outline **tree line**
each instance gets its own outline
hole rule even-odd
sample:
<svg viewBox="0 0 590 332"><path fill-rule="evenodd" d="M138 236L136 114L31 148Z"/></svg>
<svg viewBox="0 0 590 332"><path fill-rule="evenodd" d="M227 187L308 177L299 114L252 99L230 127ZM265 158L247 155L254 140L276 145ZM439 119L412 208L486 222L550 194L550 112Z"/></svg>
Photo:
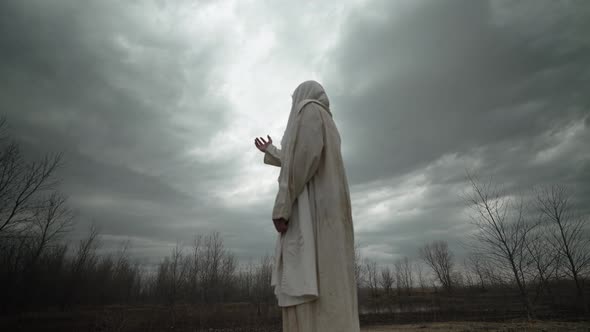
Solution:
<svg viewBox="0 0 590 332"><path fill-rule="evenodd" d="M59 189L56 171L62 164L62 154L51 154L35 159L25 158L18 144L3 135L0 156L0 294L0 311L5 312L44 309L54 307L64 310L82 305L133 304L147 303L171 305L181 304L250 303L260 311L276 302L270 283L273 259L269 255L249 264L239 264L234 254L226 248L219 233L196 235L190 245L183 247L178 245L152 269L142 266L130 257L128 244L113 252L100 254L100 233L92 226L86 237L77 243L66 242L66 235L73 230L76 214L67 206L67 198ZM590 240L587 217L576 214L578 209L566 187L558 185L535 190L532 200L502 192L491 180L485 184L468 174L471 191L465 195L466 206L472 207L472 231L467 256L459 260L444 241L425 243L416 254L417 260L406 257L386 265L363 258L358 250L355 264L360 306L376 311L383 309L394 313L417 304L420 310L443 310L442 301L461 297L467 302L476 300L478 295L507 291L527 317L534 318L540 306L560 307L588 315L587 281L590 270ZM563 304L559 299L570 293L572 301ZM0 129L6 128L3 120Z"/></svg>
<svg viewBox="0 0 590 332"><path fill-rule="evenodd" d="M69 243L65 236L73 230L76 214L67 204L67 197L59 191L59 180L55 172L63 165L63 156L59 154L50 154L36 158L26 158L20 146L5 133L6 123L2 118L0 127L0 259L0 312L32 310L54 307L66 309L81 305L152 303L158 304L244 302L259 305L272 303L274 296L270 283L272 263L271 257L264 257L255 262L239 265L235 255L224 247L223 241L219 233L196 235L189 249L177 246L153 269L137 264L129 254L129 243L124 244L122 249L100 254L101 236L97 228L92 226L85 238L76 243Z"/></svg>
<svg viewBox="0 0 590 332"><path fill-rule="evenodd" d="M588 315L588 289L586 285L590 272L590 235L587 216L578 213L579 207L574 205L572 197L565 186L557 185L534 189L529 197L510 195L491 181L483 183L468 173L467 178L472 190L464 196L466 205L472 209L471 222L473 227L470 237L463 245L468 253L461 261L457 259L446 241L433 241L422 246L417 253L418 259L411 261L407 256L391 264L379 267L376 262L362 258L357 254L357 284L366 288L366 304L373 309L388 308L397 305L399 311L404 302L413 297L419 308L433 303L441 310L439 301L431 301L423 297L424 293L439 298L461 298L474 302L474 297L468 295L508 291L510 300L517 300L520 311L529 318L536 318L538 309Z"/></svg>

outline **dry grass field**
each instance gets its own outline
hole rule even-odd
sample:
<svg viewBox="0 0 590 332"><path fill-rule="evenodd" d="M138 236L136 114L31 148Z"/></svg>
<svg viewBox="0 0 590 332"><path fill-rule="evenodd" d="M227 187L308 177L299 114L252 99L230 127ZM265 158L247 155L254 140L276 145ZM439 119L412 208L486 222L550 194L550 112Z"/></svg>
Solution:
<svg viewBox="0 0 590 332"><path fill-rule="evenodd" d="M0 316L0 331L21 332L43 331L68 332L158 332L162 331L189 332L207 331L212 332L280 332L280 316L274 307L262 308L261 312L239 306L231 307L227 306L211 307L180 306L173 310L158 306L113 306L98 308L97 307L63 312L56 311L50 312L26 313L10 316ZM403 331L416 332L437 331L465 332L469 331L482 332L505 332L528 331L532 332L575 331L590 332L590 321L573 322L552 320L542 320L528 321L520 319L490 322L472 321L458 321L423 323L416 319L413 323L388 324L371 316L362 316L362 332L399 332Z"/></svg>
<svg viewBox="0 0 590 332"><path fill-rule="evenodd" d="M448 332L472 332L518 332L522 331L533 332L554 332L569 331L590 332L590 322L570 322L548 321L510 321L508 322L449 322L421 324L405 324L399 325L377 326L362 328L362 332Z"/></svg>

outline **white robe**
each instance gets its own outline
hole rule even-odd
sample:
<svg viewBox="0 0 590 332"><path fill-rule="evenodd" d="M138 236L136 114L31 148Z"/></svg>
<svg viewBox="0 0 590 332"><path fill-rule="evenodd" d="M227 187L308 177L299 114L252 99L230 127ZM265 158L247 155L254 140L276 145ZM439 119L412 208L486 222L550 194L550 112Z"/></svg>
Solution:
<svg viewBox="0 0 590 332"><path fill-rule="evenodd" d="M308 189L306 185L295 202L296 206L290 219L288 227L289 231L283 235L279 235L276 242L273 268L271 282L280 307L292 306L317 299L318 294L316 261L315 238ZM273 146L267 150L276 160L280 160L280 151Z"/></svg>
<svg viewBox="0 0 590 332"><path fill-rule="evenodd" d="M283 332L296 332L359 332L356 283L354 271L354 239L349 190L340 149L340 137L329 108L329 102L322 87L317 82L307 81L298 87L293 96L293 105L285 134L281 143L282 151L272 147L268 149L264 159L265 163L280 166L279 189L273 210L273 219L283 218L289 220L288 231L277 240L275 268L273 272L273 282L279 303L283 308Z"/></svg>

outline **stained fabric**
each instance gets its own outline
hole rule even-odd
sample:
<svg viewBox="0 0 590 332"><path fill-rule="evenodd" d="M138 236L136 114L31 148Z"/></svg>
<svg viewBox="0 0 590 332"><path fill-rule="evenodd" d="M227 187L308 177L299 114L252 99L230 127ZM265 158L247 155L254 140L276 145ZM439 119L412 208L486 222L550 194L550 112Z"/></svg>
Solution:
<svg viewBox="0 0 590 332"><path fill-rule="evenodd" d="M341 153L340 136L332 117L329 100L322 86L313 80L301 84L293 94L293 101L287 127L281 143L281 149L270 145L265 154L264 163L281 167L278 182L279 188L273 209L272 219L283 218L289 221L288 231L282 235L278 235L272 281L279 304L283 309L284 331L359 332L356 284L354 270L354 235L349 190Z"/></svg>

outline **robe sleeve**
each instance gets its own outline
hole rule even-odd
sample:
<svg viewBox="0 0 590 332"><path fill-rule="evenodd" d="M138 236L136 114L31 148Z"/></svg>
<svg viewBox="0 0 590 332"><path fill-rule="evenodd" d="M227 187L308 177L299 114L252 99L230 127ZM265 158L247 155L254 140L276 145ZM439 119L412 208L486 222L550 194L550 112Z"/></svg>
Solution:
<svg viewBox="0 0 590 332"><path fill-rule="evenodd" d="M301 111L295 138L293 140L292 146L282 152L284 153L279 178L279 189L273 210L272 218L277 219L281 218L289 220L293 204L308 182L316 173L320 162L324 146L323 127L323 121L318 107L306 107Z"/></svg>
<svg viewBox="0 0 590 332"><path fill-rule="evenodd" d="M269 165L276 166L281 166L281 159L282 153L280 149L279 149L275 146L271 144L267 148L264 154L264 163Z"/></svg>

